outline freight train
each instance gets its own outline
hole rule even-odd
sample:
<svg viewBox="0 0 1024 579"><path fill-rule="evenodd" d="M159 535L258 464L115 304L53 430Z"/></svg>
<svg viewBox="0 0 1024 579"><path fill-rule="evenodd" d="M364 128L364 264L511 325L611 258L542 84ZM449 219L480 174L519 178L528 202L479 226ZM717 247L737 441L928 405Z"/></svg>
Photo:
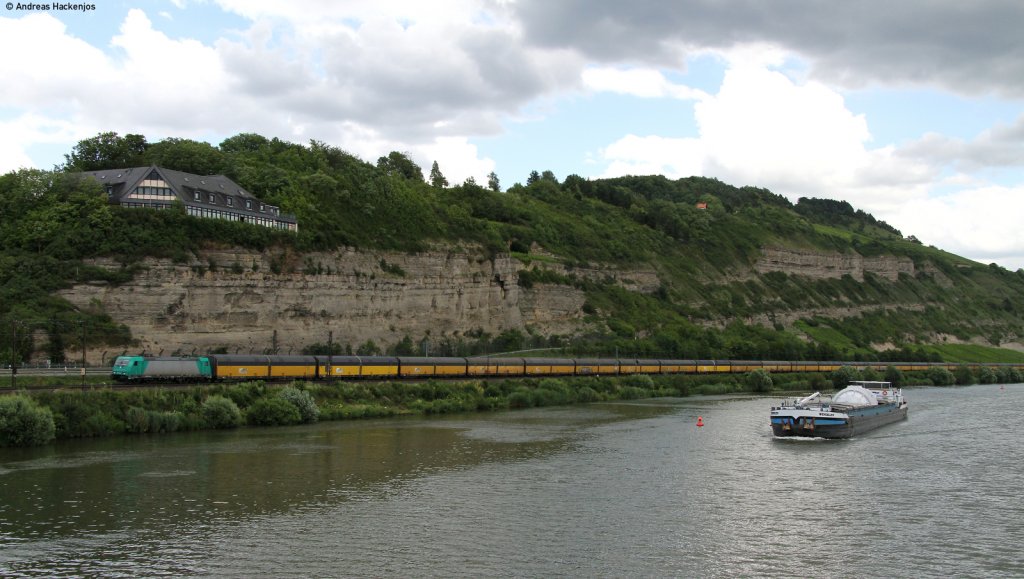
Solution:
<svg viewBox="0 0 1024 579"><path fill-rule="evenodd" d="M344 356L309 355L303 356L259 355L209 355L191 358L128 356L118 357L113 367L112 379L124 382L158 381L163 382L242 380L286 380L446 378L576 376L650 374L739 374L761 369L771 372L832 372L844 366L885 371L890 365L904 372L927 370L937 366L952 371L962 364L908 362L775 361L729 360L687 360L575 358L507 358ZM966 364L974 370L982 366L995 369L1004 366L1024 370L1024 364Z"/></svg>

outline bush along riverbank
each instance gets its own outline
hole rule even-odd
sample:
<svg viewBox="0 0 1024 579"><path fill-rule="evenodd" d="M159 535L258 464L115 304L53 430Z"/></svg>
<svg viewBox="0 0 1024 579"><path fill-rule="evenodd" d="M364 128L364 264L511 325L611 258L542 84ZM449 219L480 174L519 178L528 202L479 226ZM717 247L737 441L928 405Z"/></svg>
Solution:
<svg viewBox="0 0 1024 579"><path fill-rule="evenodd" d="M260 381L169 389L163 388L27 391L0 397L0 446L33 446L60 439L242 427L292 425L329 420L489 411L659 397L745 393L824 391L841 388L851 380L888 380L897 386L1021 382L1019 372L983 368L976 374L965 366L952 373L946 370L915 373L860 371L845 366L832 374L769 374L760 369L745 375L712 376L704 375L577 377L467 381L294 383L286 386L266 384Z"/></svg>

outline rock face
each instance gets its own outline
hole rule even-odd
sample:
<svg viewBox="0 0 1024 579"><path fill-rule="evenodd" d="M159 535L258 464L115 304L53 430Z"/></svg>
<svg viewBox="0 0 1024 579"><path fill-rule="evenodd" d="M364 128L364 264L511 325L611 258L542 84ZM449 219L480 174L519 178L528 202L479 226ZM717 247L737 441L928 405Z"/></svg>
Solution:
<svg viewBox="0 0 1024 579"><path fill-rule="evenodd" d="M518 274L524 263L505 255L488 261L469 251L434 251L414 255L350 250L302 255L270 254L238 250L204 251L193 264L176 264L166 260L149 260L131 283L119 286L86 283L60 293L78 307L101 305L117 322L127 325L138 342L127 351L166 355L200 353L223 347L232 353L262 352L276 345L280 353L299 353L305 346L316 343L326 344L332 331L334 343L355 347L369 339L380 345L391 345L408 335L416 340L429 333L431 337L458 336L467 331L480 330L493 334L529 326L544 334L572 333L581 326L584 292L567 285L536 284L528 290L518 286ZM657 280L656 274L631 272L623 284L638 285L636 278ZM116 263L97 261L97 265L115 268ZM98 363L101 352L89 352Z"/></svg>
<svg viewBox="0 0 1024 579"><path fill-rule="evenodd" d="M104 283L83 284L59 293L79 308L100 306L117 322L127 325L137 342L124 351L157 355L198 354L220 349L233 353L260 353L268 350L296 354L310 344L333 342L355 348L370 339L384 348L405 338L458 338L468 332L481 331L494 335L510 329L529 330L545 335L572 335L584 329L584 292L569 284L533 283L528 289L519 285L519 271L542 268L568 279L614 282L631 291L652 293L662 285L656 270L640 268L624 270L608 266L566 268L551 256L526 264L508 255L485 260L477 249L447 248L416 254L346 250L301 255L281 250L258 252L236 249L205 250L189 264L150 259L130 283L114 286ZM737 273L744 277L777 271L814 278L837 278L847 274L860 281L867 272L896 281L901 273L915 275L915 266L909 258L888 256L866 258L859 255L766 248L752 270ZM843 312L788 312L769 312L744 321L761 325L788 324L804 315L839 314ZM90 363L107 362L121 351L98 350L86 352ZM114 261L95 260L94 264L117 269Z"/></svg>
<svg viewBox="0 0 1024 579"><path fill-rule="evenodd" d="M761 257L755 262L754 270L761 274L776 271L813 278L839 278L847 274L861 282L866 272L874 274L896 282L901 273L912 276L916 273L913 261L907 257L886 256L866 257L856 254L825 253L776 248L763 248Z"/></svg>

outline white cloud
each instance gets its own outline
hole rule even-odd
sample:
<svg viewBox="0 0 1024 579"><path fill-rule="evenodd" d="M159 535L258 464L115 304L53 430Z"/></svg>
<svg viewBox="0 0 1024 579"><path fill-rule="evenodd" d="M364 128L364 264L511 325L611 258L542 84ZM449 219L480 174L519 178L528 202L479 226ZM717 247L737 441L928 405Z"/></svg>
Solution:
<svg viewBox="0 0 1024 579"><path fill-rule="evenodd" d="M789 197L812 196L846 200L923 241L982 262L996 261L1012 268L1024 266L1024 229L1019 226L1019 216L1024 214L1024 187L982 186L979 178L963 172L940 178L945 166L975 167L981 164L1019 166L1024 119L1009 127L995 127L969 143L932 134L902 147L867 148L871 140L866 118L849 112L841 95L818 82L799 83L765 65L779 59L742 59L727 71L719 92L694 104L699 136L690 140L628 135L601 150L606 165L605 176L632 174L662 174L675 178L693 175L713 176L731 184L763 186ZM936 198L933 191L939 187L956 187L959 191Z"/></svg>
<svg viewBox="0 0 1024 579"><path fill-rule="evenodd" d="M664 175L670 178L678 178L703 174L705 155L701 142L696 139L628 135L601 150L601 155L609 161L603 176L610 177L626 175L648 175L653 174Z"/></svg>
<svg viewBox="0 0 1024 579"><path fill-rule="evenodd" d="M892 218L924 242L984 263L995 261L1011 269L1024 268L1024 228L1020 228L1020 216L1024 214L1024 186L1006 187L989 186L962 190L945 196L913 200L894 212Z"/></svg>
<svg viewBox="0 0 1024 579"><path fill-rule="evenodd" d="M814 183L822 188L852 183L857 168L863 167L866 155L864 144L870 137L864 117L849 113L841 96L819 83L795 84L782 73L759 66L742 66L728 70L718 95L695 104L695 114L704 147L715 166L731 178L747 184L785 183L795 185L803 182Z"/></svg>
<svg viewBox="0 0 1024 579"><path fill-rule="evenodd" d="M486 176L494 170L495 164L493 160L486 158L480 159L476 146L469 143L467 139L462 137L445 137L436 139L433 143L416 147L411 153L423 169L425 178L429 178L429 172L434 161L438 161L439 169L451 185L461 184L469 177L473 177L478 185L486 185L487 180Z"/></svg>
<svg viewBox="0 0 1024 579"><path fill-rule="evenodd" d="M601 92L612 92L646 98L667 97L684 100L702 100L709 96L703 91L682 85L672 83L659 71L651 69L622 69L602 67L590 67L583 71L582 76L583 86L590 90Z"/></svg>

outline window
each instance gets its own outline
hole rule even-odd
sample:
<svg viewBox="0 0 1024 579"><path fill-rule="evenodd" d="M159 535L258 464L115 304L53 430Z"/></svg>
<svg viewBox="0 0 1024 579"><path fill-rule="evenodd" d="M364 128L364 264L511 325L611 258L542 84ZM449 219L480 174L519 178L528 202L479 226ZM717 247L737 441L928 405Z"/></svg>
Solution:
<svg viewBox="0 0 1024 579"><path fill-rule="evenodd" d="M194 194L194 200L196 201L200 201L201 199L201 194L197 189Z"/></svg>
<svg viewBox="0 0 1024 579"><path fill-rule="evenodd" d="M215 194L211 193L209 195L209 202L210 204L214 204L216 203L215 198Z"/></svg>
<svg viewBox="0 0 1024 579"><path fill-rule="evenodd" d="M261 203L260 206L260 212L265 212L265 205Z"/></svg>
<svg viewBox="0 0 1024 579"><path fill-rule="evenodd" d="M250 200L246 200L246 209L252 209L252 201Z"/></svg>
<svg viewBox="0 0 1024 579"><path fill-rule="evenodd" d="M233 206L233 198L231 197L226 197L226 203L228 207Z"/></svg>

